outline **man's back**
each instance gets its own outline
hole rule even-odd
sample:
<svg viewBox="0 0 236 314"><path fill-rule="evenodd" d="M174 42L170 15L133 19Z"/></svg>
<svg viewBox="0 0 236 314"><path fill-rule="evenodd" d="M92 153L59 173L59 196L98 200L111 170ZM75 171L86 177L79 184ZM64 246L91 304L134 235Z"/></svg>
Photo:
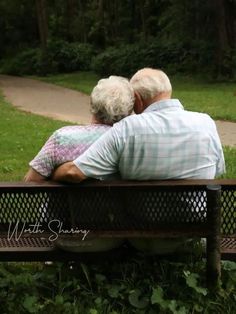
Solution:
<svg viewBox="0 0 236 314"><path fill-rule="evenodd" d="M208 115L194 112L185 111L178 100L172 99L160 101L151 105L140 115L131 116L116 124L113 129L103 136L87 153L76 160L75 163L82 171L85 175L100 178L112 172L120 171L122 178L139 180L152 179L189 178L208 179L213 178L224 171L224 159L221 145L214 122ZM96 173L94 173L94 163L96 159Z"/></svg>

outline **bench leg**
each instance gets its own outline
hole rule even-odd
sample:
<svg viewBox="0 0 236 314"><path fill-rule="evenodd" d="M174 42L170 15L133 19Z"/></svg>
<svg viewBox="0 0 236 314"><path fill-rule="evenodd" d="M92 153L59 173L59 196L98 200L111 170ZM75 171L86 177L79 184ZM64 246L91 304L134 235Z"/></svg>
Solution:
<svg viewBox="0 0 236 314"><path fill-rule="evenodd" d="M208 200L208 211L207 209L208 216L209 234L207 238L207 250L206 254L207 262L207 284L209 288L217 288L219 284L221 273L221 261L220 244L221 236L220 238L221 220L221 186L208 186L207 196Z"/></svg>

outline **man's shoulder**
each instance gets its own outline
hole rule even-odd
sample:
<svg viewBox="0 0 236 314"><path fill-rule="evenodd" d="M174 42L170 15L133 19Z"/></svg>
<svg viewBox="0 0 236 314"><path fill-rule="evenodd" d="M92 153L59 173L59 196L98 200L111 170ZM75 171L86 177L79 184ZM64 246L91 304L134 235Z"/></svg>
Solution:
<svg viewBox="0 0 236 314"><path fill-rule="evenodd" d="M202 123L206 123L206 126L214 126L215 124L214 120L213 120L209 114L202 112L189 111L185 111L186 114L190 116L194 119L196 119L200 122Z"/></svg>

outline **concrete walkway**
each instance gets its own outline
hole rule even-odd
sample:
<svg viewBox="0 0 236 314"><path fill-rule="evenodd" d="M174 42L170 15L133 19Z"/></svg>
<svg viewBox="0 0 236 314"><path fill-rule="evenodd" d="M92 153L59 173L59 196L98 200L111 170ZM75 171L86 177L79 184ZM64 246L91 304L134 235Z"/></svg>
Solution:
<svg viewBox="0 0 236 314"><path fill-rule="evenodd" d="M64 121L68 121L81 124L86 124L90 123L91 116L89 110L89 96L79 92L66 88L61 87L51 84L31 79L2 75L0 75L0 88L7 100L15 106L22 110ZM216 121L217 128L223 145L227 145L236 147L236 123L223 121Z"/></svg>
<svg viewBox="0 0 236 314"><path fill-rule="evenodd" d="M22 110L64 121L68 121L81 124L86 124L90 123L91 117L89 110L89 96L76 91L40 81L26 78L17 77L2 75L0 75L0 88L7 101Z"/></svg>

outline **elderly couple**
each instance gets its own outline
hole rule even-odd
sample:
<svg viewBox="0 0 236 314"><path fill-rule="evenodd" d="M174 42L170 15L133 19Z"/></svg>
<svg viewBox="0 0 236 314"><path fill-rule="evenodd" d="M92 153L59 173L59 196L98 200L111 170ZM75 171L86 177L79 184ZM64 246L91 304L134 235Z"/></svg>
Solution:
<svg viewBox="0 0 236 314"><path fill-rule="evenodd" d="M47 179L68 182L79 182L87 178L106 179L118 174L124 179L146 180L151 179L211 179L225 172L225 165L223 151L214 121L206 114L186 111L178 99L171 99L172 89L168 76L162 71L149 68L145 68L138 71L129 82L125 78L113 76L100 80L91 93L91 105L92 121L90 125L84 126L67 126L56 131L48 140L37 155L30 163L30 168L25 177L25 181L41 181ZM130 115L133 109L136 114Z"/></svg>
<svg viewBox="0 0 236 314"><path fill-rule="evenodd" d="M87 126L67 126L56 131L49 139L37 155L30 163L30 169L25 177L25 181L39 181L50 179L58 181L79 182L87 178L108 179L115 178L118 174L124 179L146 180L151 179L211 179L225 171L225 165L223 151L214 121L207 114L185 111L178 99L171 99L172 89L168 76L160 70L145 68L136 73L129 82L125 78L113 76L100 80L92 92L91 101L92 123ZM182 250L186 243L185 239L154 239L142 239L130 240L131 244L136 248L148 253L161 254L173 253L177 250ZM78 243L72 243L62 239L56 244L63 249L83 251ZM113 239L105 239L102 244L103 251L120 245ZM96 239L90 242L92 252L96 251L98 244ZM136 114L130 116L133 109Z"/></svg>

